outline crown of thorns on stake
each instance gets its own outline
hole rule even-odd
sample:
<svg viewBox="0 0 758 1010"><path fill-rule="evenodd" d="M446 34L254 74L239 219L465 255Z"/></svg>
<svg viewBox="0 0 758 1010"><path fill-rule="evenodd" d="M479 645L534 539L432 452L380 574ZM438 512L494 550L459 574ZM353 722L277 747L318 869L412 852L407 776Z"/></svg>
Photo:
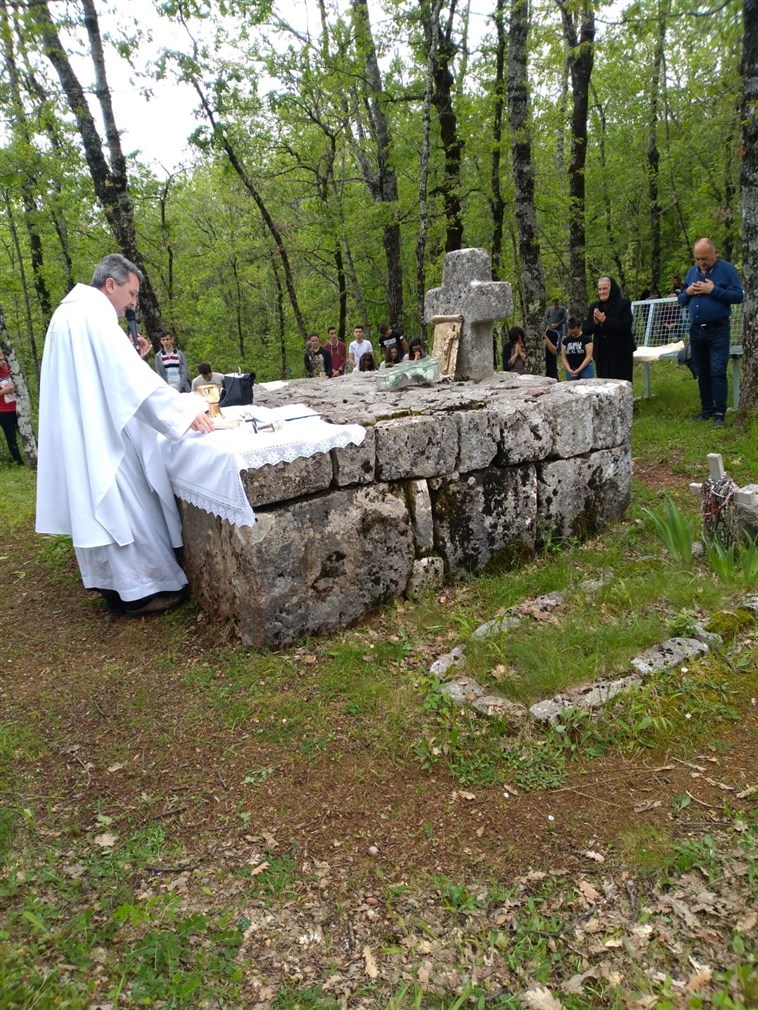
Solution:
<svg viewBox="0 0 758 1010"><path fill-rule="evenodd" d="M735 510L733 506L733 496L738 487L729 475L725 474L717 479L709 478L701 484L701 509L703 524L703 531L708 540L712 542L716 541L727 547L736 541Z"/></svg>

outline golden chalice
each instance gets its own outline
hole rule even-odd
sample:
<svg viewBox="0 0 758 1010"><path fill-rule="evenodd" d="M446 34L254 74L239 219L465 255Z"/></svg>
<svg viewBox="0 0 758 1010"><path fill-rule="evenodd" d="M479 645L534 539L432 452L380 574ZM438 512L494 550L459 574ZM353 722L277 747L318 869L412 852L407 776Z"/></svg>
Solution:
<svg viewBox="0 0 758 1010"><path fill-rule="evenodd" d="M219 405L220 395L220 388L215 384L214 383L199 385L195 390L206 399L209 405L209 415L212 419L222 417L221 410Z"/></svg>

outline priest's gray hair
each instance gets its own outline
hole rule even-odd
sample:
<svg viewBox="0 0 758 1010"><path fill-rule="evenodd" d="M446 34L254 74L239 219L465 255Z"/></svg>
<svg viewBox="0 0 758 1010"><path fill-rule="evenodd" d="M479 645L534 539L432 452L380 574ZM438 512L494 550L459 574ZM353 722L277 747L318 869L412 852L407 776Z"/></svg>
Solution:
<svg viewBox="0 0 758 1010"><path fill-rule="evenodd" d="M91 282L91 286L101 290L110 276L119 285L127 284L130 274L134 274L142 285L144 278L143 272L133 263L121 254L110 254L102 259L95 268Z"/></svg>

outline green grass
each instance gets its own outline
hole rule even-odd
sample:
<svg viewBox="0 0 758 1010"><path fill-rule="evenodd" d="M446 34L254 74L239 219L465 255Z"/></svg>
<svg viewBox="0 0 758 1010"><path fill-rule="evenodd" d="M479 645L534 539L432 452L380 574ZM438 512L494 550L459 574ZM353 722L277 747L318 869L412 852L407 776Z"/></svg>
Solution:
<svg viewBox="0 0 758 1010"><path fill-rule="evenodd" d="M679 613L713 612L732 600L738 581L728 588L704 571L699 578L667 563L665 554L656 560L642 553L650 544L631 545L630 528L617 528L590 543L593 555L590 569L583 565L588 545L568 546L562 554L566 576L546 586L541 569L550 565L544 558L529 566L538 570L533 589L523 593L527 600L560 587L566 600L554 613L556 623L523 617L521 626L482 642L470 637L480 620L457 620L467 638L466 671L486 687L515 700L529 703L600 676L618 676L628 671L629 660L640 651L672 635L669 627ZM581 592L578 584L602 573L611 580L595 593Z"/></svg>
<svg viewBox="0 0 758 1010"><path fill-rule="evenodd" d="M35 501L36 475L26 467L19 467L12 465L0 466L0 514L2 518L3 525L10 529L16 529L32 522L35 512Z"/></svg>
<svg viewBox="0 0 758 1010"><path fill-rule="evenodd" d="M647 400L643 398L642 369L638 366L635 371L635 396L641 397L635 403L632 443L633 455L650 463L666 462L674 472L682 475L681 498L690 499L689 482L704 480L708 475L706 453L717 452L722 454L726 469L739 486L755 481L755 446L758 442L758 418L753 418L746 427L736 427L733 412L728 411L725 428L718 429L691 421L700 408L697 384L686 368L680 368L673 362L659 362L653 368L653 396Z"/></svg>

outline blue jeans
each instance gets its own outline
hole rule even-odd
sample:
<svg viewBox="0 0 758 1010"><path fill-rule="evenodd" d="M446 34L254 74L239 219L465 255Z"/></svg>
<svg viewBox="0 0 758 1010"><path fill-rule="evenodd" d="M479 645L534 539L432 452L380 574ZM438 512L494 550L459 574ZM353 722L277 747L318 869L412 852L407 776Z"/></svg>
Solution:
<svg viewBox="0 0 758 1010"><path fill-rule="evenodd" d="M707 328L696 326L690 327L691 366L698 379L699 389L703 416L724 415L726 411L727 399L727 368L730 350L730 324L728 318L724 323Z"/></svg>
<svg viewBox="0 0 758 1010"><path fill-rule="evenodd" d="M582 379L589 379L594 378L594 362L591 360L581 373L577 376L573 376L566 372L565 377L567 381L576 381Z"/></svg>

